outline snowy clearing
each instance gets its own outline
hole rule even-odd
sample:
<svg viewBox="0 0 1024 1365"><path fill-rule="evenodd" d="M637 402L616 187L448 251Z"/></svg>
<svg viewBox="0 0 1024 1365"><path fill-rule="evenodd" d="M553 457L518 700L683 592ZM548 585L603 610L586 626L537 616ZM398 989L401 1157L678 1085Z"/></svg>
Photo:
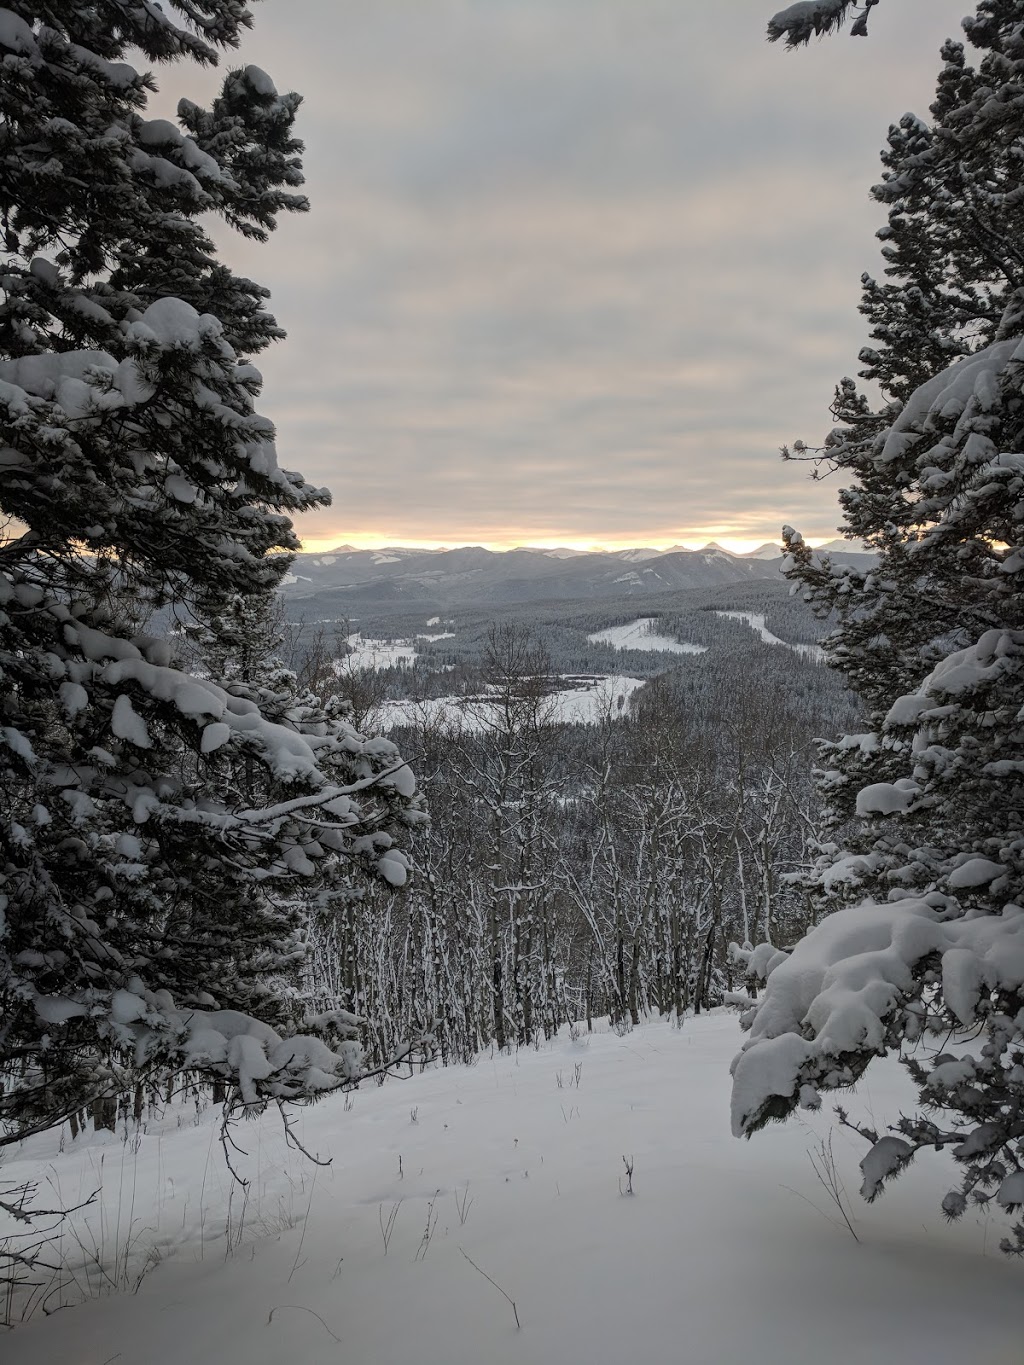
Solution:
<svg viewBox="0 0 1024 1365"><path fill-rule="evenodd" d="M614 718L628 716L631 695L644 685L645 680L622 676L601 676L575 680L576 685L549 693L544 704L544 718L551 724L596 724L610 714ZM486 695L463 698L451 696L421 700L395 700L384 702L374 716L374 727L384 732L405 725L449 724L460 729L479 732L494 725L494 703Z"/></svg>
<svg viewBox="0 0 1024 1365"><path fill-rule="evenodd" d="M683 642L657 633L654 629L656 618L641 618L625 625L613 627L588 635L588 642L592 644L607 644L619 649L630 649L643 651L694 654L707 652L706 646Z"/></svg>
<svg viewBox="0 0 1024 1365"><path fill-rule="evenodd" d="M358 632L347 637L346 642L351 652L333 662L336 670L339 674L379 670L394 666L411 666L417 656L415 647L411 642L365 638Z"/></svg>
<svg viewBox="0 0 1024 1365"><path fill-rule="evenodd" d="M715 614L724 618L743 621L759 634L762 641L767 644L783 646L792 650L799 655L815 662L823 662L825 658L824 650L817 644L791 644L779 638L767 629L765 615L756 613L728 610L717 610Z"/></svg>
<svg viewBox="0 0 1024 1365"><path fill-rule="evenodd" d="M951 1228L937 1206L947 1183L939 1158L922 1158L881 1201L869 1207L852 1195L855 1243L815 1178L808 1155L832 1128L839 1172L852 1194L862 1152L826 1113L793 1121L742 1143L728 1137L729 1061L741 1040L734 1015L719 1011L676 1028L660 1020L620 1037L606 1032L583 1036L361 1090L346 1107L339 1096L299 1115L302 1141L335 1162L319 1169L285 1148L276 1115L238 1128L242 1170L253 1180L247 1207L222 1166L214 1111L156 1123L134 1144L95 1134L59 1152L55 1134L34 1140L4 1166L7 1177L48 1174L68 1200L103 1184L103 1206L78 1216L79 1237L112 1264L127 1249L130 1280L154 1247L165 1259L143 1279L137 1294L102 1297L22 1326L4 1339L6 1365L101 1365L108 1361L179 1365L183 1357L232 1365L482 1365L621 1365L625 1362L685 1361L689 1365L857 1365L1020 1361L1024 1331L1024 1269L994 1250L1000 1232L978 1213ZM892 1113L910 1092L898 1067L876 1064L854 1100L854 1110ZM633 1163L633 1197L627 1190L623 1154ZM484 1273L514 1300L522 1328L517 1330L511 1306Z"/></svg>

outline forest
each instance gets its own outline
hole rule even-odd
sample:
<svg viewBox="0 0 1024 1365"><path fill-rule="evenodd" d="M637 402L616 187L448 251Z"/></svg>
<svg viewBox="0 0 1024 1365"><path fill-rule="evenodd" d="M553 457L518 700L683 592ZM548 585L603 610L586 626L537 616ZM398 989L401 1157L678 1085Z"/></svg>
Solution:
<svg viewBox="0 0 1024 1365"><path fill-rule="evenodd" d="M660 667L622 715L613 702L597 724L567 725L551 720L550 679L593 660L579 653L568 627L512 620L491 624L481 642L471 626L457 656L446 641L430 646L430 658L460 657L462 682L471 693L485 688L490 703L480 723L468 727L458 709L389 733L418 774L431 820L409 846L419 874L407 890L371 889L352 901L344 916L313 921L309 987L320 1007L343 1007L367 1019L365 1044L377 1062L393 1054L404 1038L429 1035L441 1058L467 1060L486 1045L530 1044L539 1032L551 1038L562 1025L603 1016L627 1026L654 1011L678 1016L714 1006L744 987L745 971L730 954L730 944L793 944L815 919L804 881L826 835L812 780L817 739L852 721L854 701L832 672L785 649L761 644L747 627L676 608L658 621L660 630L713 641L707 652L666 668L673 656L625 650L621 669ZM409 688L429 697L429 661L333 679L371 724L375 711L367 689ZM573 625L594 630L610 618L599 613ZM451 693L453 673L430 674ZM760 597L777 598L770 581Z"/></svg>
<svg viewBox="0 0 1024 1365"><path fill-rule="evenodd" d="M568 275L594 214L547 198L539 226L517 216L526 168L548 167L527 113L542 109L572 138L579 183L606 165L585 136L628 70L646 91L671 6L632 29L616 0L594 0L600 61L585 71L574 7L532 0L519 15L440 5L438 73L456 52L462 81L419 103L384 74L425 40L423 14L325 13L371 55L373 23L392 25L356 93L376 132L361 168L381 221L361 237L342 212L291 302L327 329L291 371L273 369L285 332L249 266L288 218L307 215L301 100L246 57L255 17L243 0L10 0L0 11L0 1257L0 1322L20 1360L267 1360L507 1361L653 1358L774 1361L1017 1358L1024 1227L1024 499L1024 0L981 0L941 47L930 107L891 122L872 190L882 269L861 275L859 369L836 382L823 439L785 444L776 474L804 473L794 522L824 482L852 554L815 550L823 537L785 524L781 575L751 567L702 587L415 609L399 594L366 595L362 616L322 615L331 591L288 592L304 537L328 516L372 539L368 467L406 517L432 492L404 462L414 448L450 517L507 474L566 518L645 495L652 519L670 494L652 430L670 433L678 517L725 480L738 529L753 527L750 445L768 425L750 394L777 348L778 317L734 333L728 366L661 354L613 404L627 336L605 321L637 281L660 217L644 189L652 146L620 109L611 237L593 310L573 300L558 328L528 327L516 291ZM561 253L450 284L446 305L508 286L513 317L435 320L428 271L404 288L432 343L429 363L358 381L315 369L349 319L317 310L333 269L349 278L360 346L406 344L366 301L383 276L358 259L435 224L435 202L501 181L512 198L477 220L460 199L441 223L461 260L466 222L508 249L562 225ZM841 32L877 54L894 0L799 0L774 16L747 62L822 63ZM404 143L395 161L420 199L387 228L382 157L403 117L423 121L506 78L512 63L519 122L461 113L459 150ZM774 218L717 182L688 203L711 237ZM357 454L345 434L378 401L394 419L389 460ZM728 126L737 86L672 171L683 190ZM472 480L438 454L467 405L478 418ZM790 368L829 358L831 304L814 304ZM599 384L560 352L583 333L615 351ZM467 376L485 355L500 356L491 426ZM280 463L296 407L304 412L306 477ZM563 451L535 416L541 382L554 384ZM678 6L688 54L715 17ZM651 409L686 374L686 420ZM334 126L334 79L314 83L319 116ZM727 273L715 319L735 323L737 286ZM573 98L533 101L557 68ZM338 497L319 484L326 429ZM922 11L899 39L908 61Z"/></svg>

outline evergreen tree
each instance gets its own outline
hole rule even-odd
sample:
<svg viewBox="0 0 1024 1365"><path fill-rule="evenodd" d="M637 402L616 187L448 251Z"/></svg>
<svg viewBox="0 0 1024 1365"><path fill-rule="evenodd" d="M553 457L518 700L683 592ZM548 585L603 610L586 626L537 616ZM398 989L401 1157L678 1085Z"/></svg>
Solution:
<svg viewBox="0 0 1024 1365"><path fill-rule="evenodd" d="M922 1112L900 1118L892 1136L861 1128L873 1145L861 1166L869 1199L923 1147L949 1147L963 1168L963 1182L943 1203L950 1217L991 1198L1012 1212L1024 1204L1024 585L1024 378L1019 170L1024 138L1024 2L984 0L963 28L982 59L971 68L960 45L948 43L930 127L909 118L891 132L885 179L876 194L891 205L886 252L890 284L868 284L864 305L880 347L862 356L890 399L878 413L847 379L836 393L837 427L816 457L853 480L840 494L847 535L868 542L879 561L866 572L817 564L797 532L786 531L790 572L816 606L839 617L827 648L863 700L868 727L825 748L822 780L832 804L833 843L825 848L817 876L821 908L841 906L786 957L761 955L768 986L736 1068L734 1126L745 1134L858 1078L875 1054L901 1049L921 1090ZM971 1030L981 1045L950 1055L928 1039ZM1004 1245L1024 1252L1024 1222Z"/></svg>
<svg viewBox="0 0 1024 1365"><path fill-rule="evenodd" d="M358 1048L337 1038L338 1018L296 1037L301 1011L267 995L271 976L298 979L302 953L296 888L326 887L357 872L402 882L407 862L391 845L398 826L417 820L413 778L390 742L363 739L343 715L275 680L240 673L223 625L237 601L265 602L299 546L289 518L329 498L277 464L273 425L254 408L262 380L249 358L280 334L262 288L217 262L202 217L213 212L247 236L263 239L281 211L305 209L293 95L280 95L258 68L230 71L211 110L180 104L180 126L144 115L154 78L124 60L216 62L252 21L241 0L176 0L162 8L119 0L14 0L0 15L0 214L6 246L0 321L0 661L0 1141L10 1141L160 1070L188 1067L226 1082L241 1101L316 1094L359 1075ZM147 632L146 621L170 605L219 632L224 658L220 682L179 668L171 642Z"/></svg>
<svg viewBox="0 0 1024 1365"><path fill-rule="evenodd" d="M799 0L772 17L768 25L768 36L770 41L784 40L786 47L793 48L808 43L812 37L837 32L852 16L851 31L852 36L867 36L869 12L880 0Z"/></svg>

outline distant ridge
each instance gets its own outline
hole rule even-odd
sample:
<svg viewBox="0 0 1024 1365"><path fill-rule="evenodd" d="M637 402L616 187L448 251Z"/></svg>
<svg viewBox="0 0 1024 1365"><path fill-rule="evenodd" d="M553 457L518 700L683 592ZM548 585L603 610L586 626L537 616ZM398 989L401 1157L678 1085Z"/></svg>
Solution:
<svg viewBox="0 0 1024 1365"><path fill-rule="evenodd" d="M635 547L627 550L587 552L559 546L493 551L478 545L426 550L398 545L361 549L342 546L330 553L299 553L282 585L290 599L303 599L302 610L326 619L362 614L375 603L423 607L428 617L461 607L639 597L664 592L708 588L763 579L778 580L782 564L781 549L768 543L747 554L734 554L712 541L700 549ZM851 550L846 541L835 541L827 550L839 563L867 565L869 557Z"/></svg>
<svg viewBox="0 0 1024 1365"><path fill-rule="evenodd" d="M837 538L814 548L816 553L848 555L852 554L869 555L873 553L869 548L860 543L850 541L843 538Z"/></svg>

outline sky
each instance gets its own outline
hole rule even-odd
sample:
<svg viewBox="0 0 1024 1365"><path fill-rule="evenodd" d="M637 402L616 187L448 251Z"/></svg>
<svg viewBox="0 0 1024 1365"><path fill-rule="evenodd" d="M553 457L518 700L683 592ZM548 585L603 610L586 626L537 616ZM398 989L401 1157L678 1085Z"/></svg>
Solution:
<svg viewBox="0 0 1024 1365"><path fill-rule="evenodd" d="M944 36L957 33L964 0L889 0L873 9L868 41L841 35L793 53L764 41L773 0L261 0L239 57L268 71L280 89L299 89L310 214L289 216L265 247L215 231L226 260L268 286L289 340L259 358L266 382L261 407L277 424L280 463L333 490L332 508L303 517L298 527L308 549L340 544L624 545L720 542L737 549L776 539L784 521L816 540L834 537L838 521L835 481L811 482L806 465L781 463L777 448L798 438L816 445L828 429L831 392L868 339L857 308L861 272L881 270L874 232L884 219L869 197L887 127L908 109L926 115ZM174 67L159 72L163 99L204 94L204 76Z"/></svg>

